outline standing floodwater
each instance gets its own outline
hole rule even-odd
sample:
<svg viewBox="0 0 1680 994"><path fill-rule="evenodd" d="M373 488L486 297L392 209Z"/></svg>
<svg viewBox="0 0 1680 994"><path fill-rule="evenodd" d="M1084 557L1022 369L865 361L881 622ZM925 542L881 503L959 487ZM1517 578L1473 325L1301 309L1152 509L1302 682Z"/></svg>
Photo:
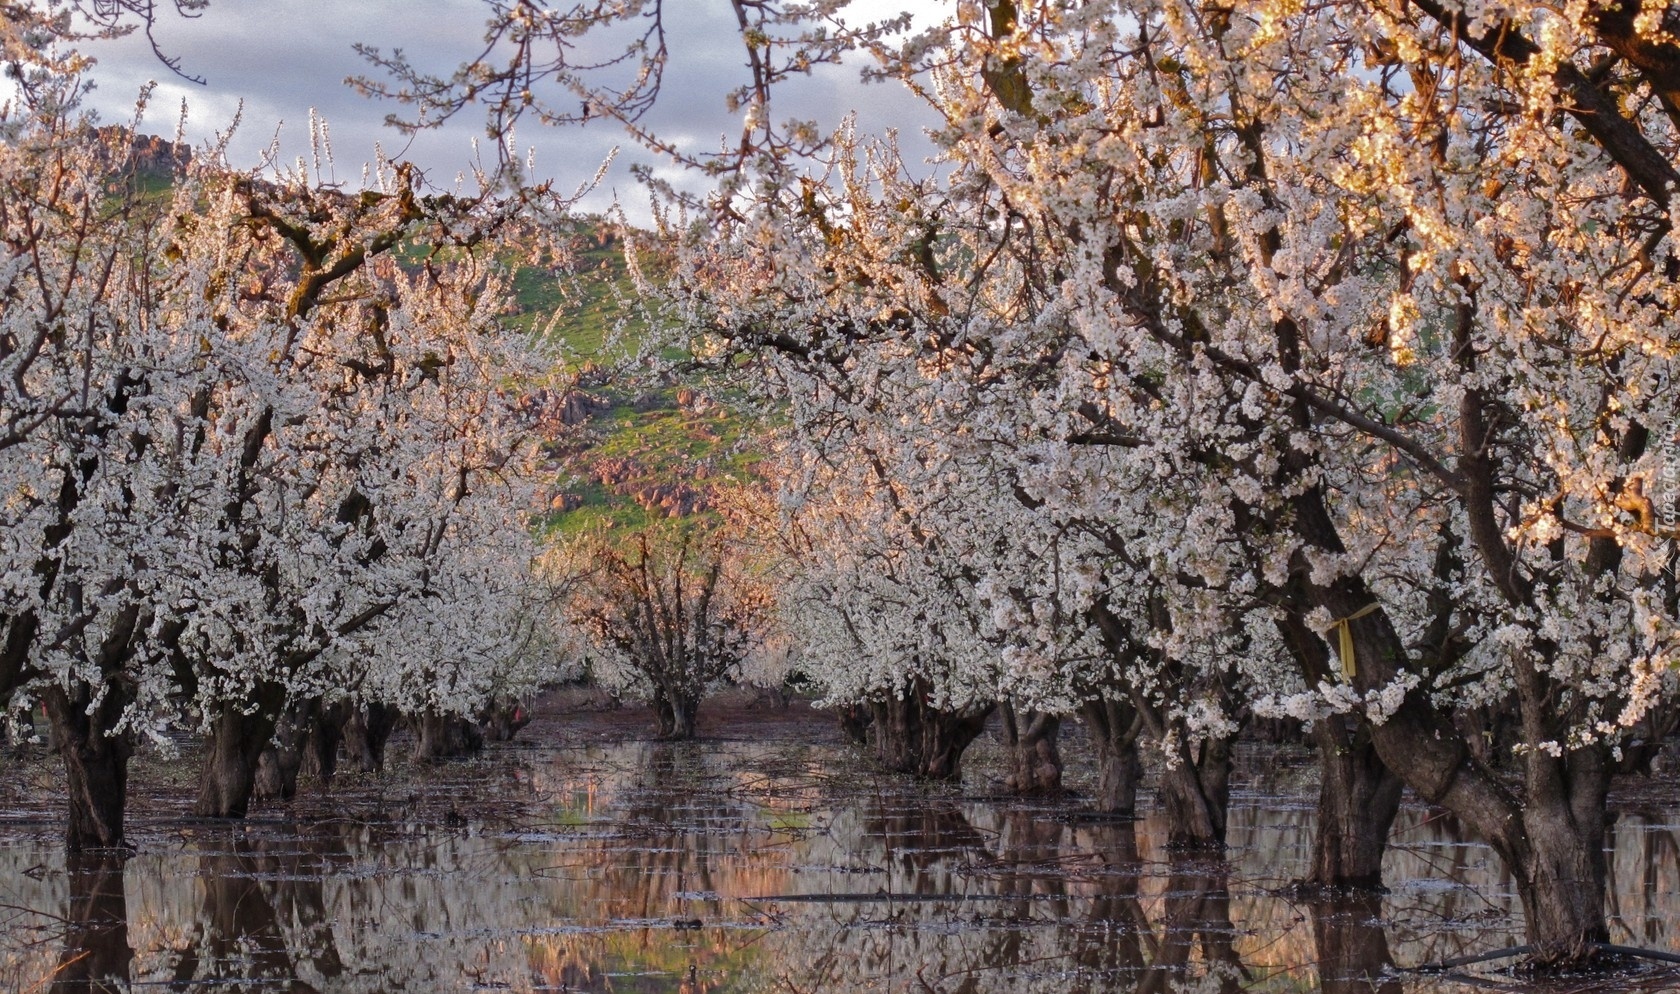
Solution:
<svg viewBox="0 0 1680 994"><path fill-rule="evenodd" d="M1403 812L1387 862L1388 895L1312 904L1288 899L1279 889L1305 870L1312 824L1299 756L1265 749L1245 755L1226 861L1164 853L1160 824L1091 821L1075 801L1048 803L984 797L873 774L823 732L817 742L600 743L501 749L480 760L337 783L332 793L238 823L186 819L161 802L133 825L138 857L65 862L54 824L39 811L0 824L0 986L28 991L136 990L305 991L889 992L1336 990L1390 992L1460 990L1460 983L1394 970L1521 942L1514 890L1486 847L1462 841L1450 818L1414 805ZM1671 950L1680 907L1680 811L1658 808L1623 814L1614 828L1615 941ZM1649 972L1619 981L1657 990L1680 988L1680 975Z"/></svg>

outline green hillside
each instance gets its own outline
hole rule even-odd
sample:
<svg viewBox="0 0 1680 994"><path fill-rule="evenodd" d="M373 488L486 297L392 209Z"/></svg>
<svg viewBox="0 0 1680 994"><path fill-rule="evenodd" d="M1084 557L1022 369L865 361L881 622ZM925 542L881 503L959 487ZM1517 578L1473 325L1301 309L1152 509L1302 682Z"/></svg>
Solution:
<svg viewBox="0 0 1680 994"><path fill-rule="evenodd" d="M556 491L542 525L550 535L571 535L604 528L632 532L662 519L705 519L710 509L713 488L749 483L762 459L750 419L719 398L703 373L680 374L682 356L663 349L660 362L646 363L639 358L652 347L649 309L638 300L625 256L626 239L609 224L597 218L583 218L566 238L566 260L546 268L526 264L514 270L515 326L550 337L577 378L578 387L570 396L550 399L551 449L557 476ZM638 262L645 272L658 272L661 260L646 248L649 239L637 238Z"/></svg>
<svg viewBox="0 0 1680 994"><path fill-rule="evenodd" d="M515 327L556 338L567 354L569 364L606 366L633 355L645 336L646 320L640 313L625 256L625 245L616 227L600 218L585 217L573 222L572 230L562 233L562 257L546 259L546 265L532 265L518 253L507 252L516 310L510 319Z"/></svg>

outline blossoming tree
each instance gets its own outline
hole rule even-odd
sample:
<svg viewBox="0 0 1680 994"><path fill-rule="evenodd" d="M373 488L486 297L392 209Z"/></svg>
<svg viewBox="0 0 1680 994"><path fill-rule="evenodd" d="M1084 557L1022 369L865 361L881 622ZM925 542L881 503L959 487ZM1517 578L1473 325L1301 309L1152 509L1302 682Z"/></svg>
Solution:
<svg viewBox="0 0 1680 994"><path fill-rule="evenodd" d="M1103 444L1124 455L1114 485L1166 487L1168 513L1137 507L1139 562L1203 612L1173 611L1142 642L1192 653L1233 638L1251 698L1320 724L1324 741L1364 753L1345 773L1348 796L1394 798L1392 769L1425 798L1453 809L1508 861L1522 896L1533 954L1548 965L1587 960L1604 936L1604 794L1646 714L1672 695L1673 601L1661 426L1671 423L1672 259L1665 22L1657 16L1462 13L1441 6L1094 4L1072 7L1002 3L961 6L957 18L882 58L943 115L941 174L919 180L894 161L890 146L843 136L827 176L772 169L723 249L693 271L704 321L845 382L851 404L916 379L952 378L1001 394L1020 414L1012 432L1039 442L1034 464L1062 474L1079 446ZM1520 716L1513 789L1468 746L1452 714L1510 695ZM1382 821L1345 828L1381 837ZM1017 347L1037 335L1054 347Z"/></svg>
<svg viewBox="0 0 1680 994"><path fill-rule="evenodd" d="M506 632L489 629L516 592L528 497L530 466L510 392L541 370L528 343L498 326L503 287L479 241L511 220L511 209L484 199L419 196L406 169L386 166L359 196L318 189L302 166L290 182L263 182L202 162L163 193L143 194L123 128L96 132L74 113L81 82L73 66L52 68L11 112L0 158L0 224L4 224L4 383L0 472L6 494L2 691L42 699L63 749L70 795L69 848L120 847L127 758L135 736L158 732L193 712L209 737L198 807L202 814L243 814L257 761L283 709L349 685L389 697L401 684L383 671L416 668L415 653L431 650L425 685L435 707L471 711L486 688L486 666L507 669ZM403 268L392 260L397 248L440 247ZM506 562L478 554L491 546L510 552Z"/></svg>
<svg viewBox="0 0 1680 994"><path fill-rule="evenodd" d="M647 699L654 709L660 739L692 739L697 733L696 721L701 700L719 682L740 677L744 666L772 640L774 595L726 530L702 516L699 520L647 526L624 541L607 532L575 539L563 561L550 560L569 589L565 615L580 631L579 647L593 676L609 689Z"/></svg>

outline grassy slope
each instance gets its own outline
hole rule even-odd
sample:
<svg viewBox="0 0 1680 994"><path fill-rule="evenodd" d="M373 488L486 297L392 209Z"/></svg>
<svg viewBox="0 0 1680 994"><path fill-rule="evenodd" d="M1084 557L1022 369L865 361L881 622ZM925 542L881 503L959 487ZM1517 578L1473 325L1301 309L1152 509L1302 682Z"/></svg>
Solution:
<svg viewBox="0 0 1680 994"><path fill-rule="evenodd" d="M570 257L563 265L539 266L514 264L512 287L518 311L510 321L523 330L551 334L560 339L573 362L608 365L634 351L643 330L628 312L633 292L623 254L623 244L598 219L580 219L570 241Z"/></svg>
<svg viewBox="0 0 1680 994"><path fill-rule="evenodd" d="M600 222L582 222L572 242L573 260L564 273L527 266L516 270L513 286L518 307L515 326L551 334L577 369L590 365L609 372L587 391L606 406L581 425L577 442L564 446L562 489L581 504L568 510L552 509L543 525L550 534L573 535L604 528L632 532L662 518L691 516L684 497L721 484L747 482L761 460L748 419L707 397L707 383L701 378L643 384L622 372L648 343L647 317L636 309L622 241L606 235Z"/></svg>

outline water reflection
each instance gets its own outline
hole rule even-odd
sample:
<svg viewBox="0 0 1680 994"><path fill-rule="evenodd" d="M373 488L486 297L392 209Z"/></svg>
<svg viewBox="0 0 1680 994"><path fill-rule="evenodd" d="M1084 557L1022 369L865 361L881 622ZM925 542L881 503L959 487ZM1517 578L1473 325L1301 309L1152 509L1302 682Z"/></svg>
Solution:
<svg viewBox="0 0 1680 994"><path fill-rule="evenodd" d="M66 874L69 893L62 954L52 977L51 990L56 994L75 992L127 992L134 955L128 936L128 912L122 859L116 855L84 853L70 858Z"/></svg>
<svg viewBox="0 0 1680 994"><path fill-rule="evenodd" d="M1316 967L1324 994L1401 994L1402 984L1392 970L1392 959L1382 920L1382 900L1378 894L1331 896L1312 902L1310 908L1317 959Z"/></svg>
<svg viewBox="0 0 1680 994"><path fill-rule="evenodd" d="M202 903L189 938L169 953L168 983L190 989L196 981L225 991L230 977L243 981L230 988L311 994L342 974L343 968L323 893L323 872L330 868L335 839L328 833L313 831L295 841L229 839L227 850L207 850L198 857L198 879Z"/></svg>
<svg viewBox="0 0 1680 994"><path fill-rule="evenodd" d="M1226 994L1251 987L1398 994L1459 988L1392 969L1498 947L1518 939L1514 890L1484 847L1463 843L1450 821L1423 807L1403 812L1387 867L1391 894L1316 903L1291 902L1275 890L1305 868L1311 811L1288 796L1252 796L1233 810L1231 860L1174 858L1159 822L1090 822L1069 804L985 802L867 774L820 748L712 742L579 747L509 756L510 767L465 767L431 815L406 796L341 794L306 821L267 820L233 827L166 821L142 827L144 853L126 863L89 857L67 864L50 839L0 839L0 906L22 910L0 915L0 987L68 992L125 990L347 992L465 990L616 992L882 991L909 994L1054 991ZM1613 830L1617 941L1671 949L1680 908L1680 813L1660 808L1625 813Z"/></svg>
<svg viewBox="0 0 1680 994"><path fill-rule="evenodd" d="M1227 867L1223 863L1201 860L1175 860L1166 885L1160 940L1151 959L1149 970L1138 986L1139 994L1157 994L1175 989L1175 981L1185 976L1198 953L1209 982L1198 987L1202 990L1216 990L1226 994L1240 989L1244 980L1250 978L1235 949L1236 927L1232 921Z"/></svg>

